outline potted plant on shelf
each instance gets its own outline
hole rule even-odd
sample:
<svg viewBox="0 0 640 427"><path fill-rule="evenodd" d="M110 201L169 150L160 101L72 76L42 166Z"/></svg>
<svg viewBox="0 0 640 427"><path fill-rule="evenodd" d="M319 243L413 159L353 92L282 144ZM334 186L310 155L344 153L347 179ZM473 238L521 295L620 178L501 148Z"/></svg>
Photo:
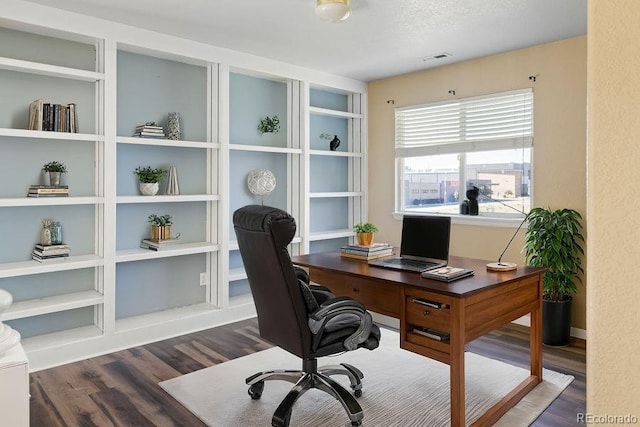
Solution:
<svg viewBox="0 0 640 427"><path fill-rule="evenodd" d="M59 186L60 182L61 174L66 173L67 171L66 167L63 163L56 161L52 161L47 163L43 166L43 170L48 173L49 177L49 181L51 186Z"/></svg>
<svg viewBox="0 0 640 427"><path fill-rule="evenodd" d="M148 217L148 221L151 225L150 236L150 240L156 241L169 240L171 239L171 231L172 219L171 215L166 214L161 216L154 214L150 214Z"/></svg>
<svg viewBox="0 0 640 427"><path fill-rule="evenodd" d="M269 133L277 133L280 128L280 122L278 116L274 115L273 117L266 116L264 119L260 120L259 124L257 128L260 134Z"/></svg>
<svg viewBox="0 0 640 427"><path fill-rule="evenodd" d="M139 181L139 186L141 194L149 196L150 195L156 195L159 190L159 182L162 181L168 172L166 169L158 168L153 168L149 166L145 167L138 166L134 171L134 173L137 177Z"/></svg>
<svg viewBox="0 0 640 427"><path fill-rule="evenodd" d="M584 253L583 244L585 239L581 233L582 225L582 217L578 212L572 209L560 209L554 210L542 208L533 208L527 216L528 226L525 236L524 248L527 262L531 266L548 268L543 277L542 291L543 295L543 343L550 345L566 345L570 343L571 311L572 294L577 292L576 281L581 281L579 274L584 271L581 265L581 257Z"/></svg>
<svg viewBox="0 0 640 427"><path fill-rule="evenodd" d="M354 232L356 232L357 239L359 244L365 246L370 246L373 242L374 232L375 234L378 230L374 224L366 222L368 223L360 223L354 226Z"/></svg>

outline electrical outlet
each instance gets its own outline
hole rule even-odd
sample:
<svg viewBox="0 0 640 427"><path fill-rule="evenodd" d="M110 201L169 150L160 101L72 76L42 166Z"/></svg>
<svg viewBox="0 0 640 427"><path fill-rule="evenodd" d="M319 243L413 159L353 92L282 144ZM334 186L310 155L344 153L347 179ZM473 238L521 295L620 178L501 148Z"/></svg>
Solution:
<svg viewBox="0 0 640 427"><path fill-rule="evenodd" d="M204 273L200 273L200 286L204 286L208 285L208 276L206 272L202 272Z"/></svg>

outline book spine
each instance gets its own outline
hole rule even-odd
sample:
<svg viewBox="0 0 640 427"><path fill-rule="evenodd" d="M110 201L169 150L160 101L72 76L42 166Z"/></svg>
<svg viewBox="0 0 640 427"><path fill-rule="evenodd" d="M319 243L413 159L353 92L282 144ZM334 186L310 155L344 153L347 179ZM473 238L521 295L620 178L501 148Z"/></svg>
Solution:
<svg viewBox="0 0 640 427"><path fill-rule="evenodd" d="M393 253L393 251L391 248L382 250L370 251L363 251L358 249L342 248L341 251L344 254L363 255L361 256L374 255L389 255Z"/></svg>
<svg viewBox="0 0 640 427"><path fill-rule="evenodd" d="M357 259L364 260L370 260L386 257L392 254L372 255L361 255L345 253L342 253L341 256L345 258Z"/></svg>
<svg viewBox="0 0 640 427"><path fill-rule="evenodd" d="M41 257L47 257L53 255L69 255L71 250L67 249L50 250L44 251L39 251L41 250L34 249L33 253Z"/></svg>

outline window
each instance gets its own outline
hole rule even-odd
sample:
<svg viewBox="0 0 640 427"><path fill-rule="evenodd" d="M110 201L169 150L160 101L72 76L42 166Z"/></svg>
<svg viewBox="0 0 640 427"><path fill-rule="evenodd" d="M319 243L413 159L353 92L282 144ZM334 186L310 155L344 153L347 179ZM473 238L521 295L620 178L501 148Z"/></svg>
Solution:
<svg viewBox="0 0 640 427"><path fill-rule="evenodd" d="M395 109L395 147L399 184L396 191L397 212L413 213L460 214L460 203L466 199L466 191L474 186L480 189L481 194L478 199L480 216L520 217L530 209L532 188L531 169L531 159L533 143L533 93L531 89L526 89L490 95Z"/></svg>

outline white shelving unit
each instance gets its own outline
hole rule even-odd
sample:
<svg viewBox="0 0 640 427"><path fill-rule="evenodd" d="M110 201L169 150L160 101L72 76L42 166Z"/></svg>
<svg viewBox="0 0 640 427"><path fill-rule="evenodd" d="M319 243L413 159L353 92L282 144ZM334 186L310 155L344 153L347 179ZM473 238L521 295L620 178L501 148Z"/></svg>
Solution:
<svg viewBox="0 0 640 427"><path fill-rule="evenodd" d="M0 189L0 222L11 225L6 236L13 245L0 252L0 286L14 295L14 305L0 318L22 334L24 348L34 370L255 316L255 309L232 226L232 214L238 207L263 201L249 192L245 180L251 169L270 169L277 177L276 189L263 202L290 212L299 224L289 251L295 254L334 248L353 239L352 225L366 218L366 84L202 44L93 18L79 19L75 14L9 0L4 20L0 20L0 38L11 41L0 45L0 90L11 102L0 105L0 168L11 172L10 184ZM39 98L52 103L76 102L81 133L65 133L27 130L29 103ZM46 217L62 222L65 241L71 248L70 258L42 263L31 260L30 252L39 238L40 221ZM179 195L164 195L164 184L158 196L140 196L133 170L146 165L153 167L177 166L180 191ZM70 197L26 198L29 185L42 181L40 167L51 159L64 162L69 170L62 182L70 186ZM173 215L173 231L185 242L155 251L140 249L140 240L148 237L148 215ZM166 126L167 113L175 111L181 113L183 140L132 137L135 126L152 120ZM276 135L260 135L256 128L261 117L279 115L281 128ZM317 138L322 131L338 135L342 144L336 152Z"/></svg>
<svg viewBox="0 0 640 427"><path fill-rule="evenodd" d="M33 50L34 45L4 45L0 54L0 86L5 98L13 101L0 109L0 148L3 153L0 167L11 175L11 179L0 193L0 217L8 227L5 238L12 242L12 246L0 251L0 286L14 295L14 304L0 317L20 332L25 350L54 337L57 345L68 341L69 331L81 327L101 332L102 322L100 315L104 301L101 272L105 260L102 246L103 214L105 201L100 173L103 167L105 137L101 100L104 95L105 74L102 68L102 42L98 39L80 41L70 35L67 44L71 52L61 53L59 61L68 61L69 66L51 63L45 54L38 61L9 56L21 50ZM29 103L38 98L53 104L76 103L82 133L71 133L27 130ZM31 260L31 251L39 239L40 221L44 218L53 218L63 224L65 242L71 246L71 257L41 263ZM55 159L66 164L70 172L62 180L70 187L70 197L27 198L26 194L30 184L44 184L40 171L42 164ZM19 35L15 30L1 29L3 38ZM41 35L40 40L44 44L53 39Z"/></svg>

